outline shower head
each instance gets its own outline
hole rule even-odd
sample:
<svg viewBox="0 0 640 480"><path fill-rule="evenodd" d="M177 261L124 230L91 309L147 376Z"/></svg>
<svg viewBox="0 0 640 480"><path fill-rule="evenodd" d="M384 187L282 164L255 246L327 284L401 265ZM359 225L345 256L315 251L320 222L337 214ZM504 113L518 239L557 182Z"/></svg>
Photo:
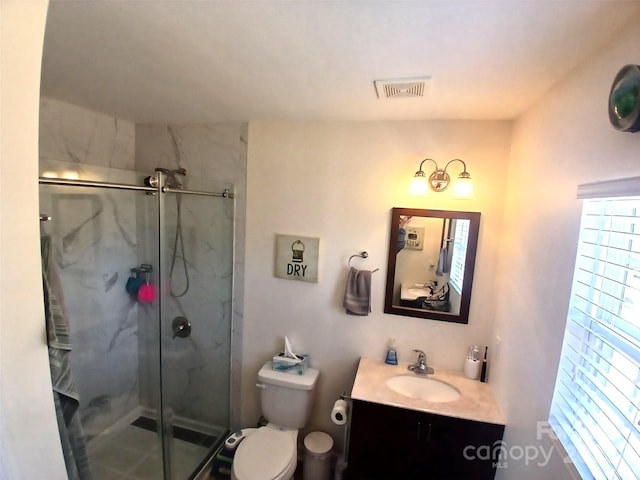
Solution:
<svg viewBox="0 0 640 480"><path fill-rule="evenodd" d="M186 176L187 174L187 170L181 167L177 169L173 170L165 168L159 167L158 167L154 169L157 172L161 172L167 175L173 176L176 175Z"/></svg>
<svg viewBox="0 0 640 480"><path fill-rule="evenodd" d="M155 168L155 172L160 172L167 175L166 186L173 188L182 188L182 184L176 177L177 175L184 176L188 175L186 169L182 168L181 167L175 170L168 169L166 168L159 167Z"/></svg>

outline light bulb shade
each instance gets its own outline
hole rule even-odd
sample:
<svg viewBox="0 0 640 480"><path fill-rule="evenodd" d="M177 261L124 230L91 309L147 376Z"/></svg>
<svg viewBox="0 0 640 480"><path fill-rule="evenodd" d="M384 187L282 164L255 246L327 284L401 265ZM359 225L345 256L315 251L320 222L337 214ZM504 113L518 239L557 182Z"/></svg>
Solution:
<svg viewBox="0 0 640 480"><path fill-rule="evenodd" d="M454 193L457 198L465 199L469 199L473 198L474 194L473 184L470 175L466 172L462 172L455 181L454 186Z"/></svg>
<svg viewBox="0 0 640 480"><path fill-rule="evenodd" d="M423 195L427 193L429 187L428 186L427 178L425 176L424 172L420 170L416 173L411 182L409 189L410 194L417 195Z"/></svg>

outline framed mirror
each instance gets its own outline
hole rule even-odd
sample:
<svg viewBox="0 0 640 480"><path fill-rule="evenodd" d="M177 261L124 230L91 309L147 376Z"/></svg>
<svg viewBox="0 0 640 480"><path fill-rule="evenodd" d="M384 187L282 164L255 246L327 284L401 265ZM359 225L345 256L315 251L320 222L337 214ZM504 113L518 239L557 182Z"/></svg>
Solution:
<svg viewBox="0 0 640 480"><path fill-rule="evenodd" d="M469 312L481 213L403 208L392 208L384 313L468 324Z"/></svg>

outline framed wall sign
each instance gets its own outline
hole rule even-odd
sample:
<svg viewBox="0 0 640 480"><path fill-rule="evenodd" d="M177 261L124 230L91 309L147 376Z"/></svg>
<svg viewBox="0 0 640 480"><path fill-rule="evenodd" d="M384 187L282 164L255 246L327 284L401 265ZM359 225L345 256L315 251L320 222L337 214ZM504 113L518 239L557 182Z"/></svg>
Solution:
<svg viewBox="0 0 640 480"><path fill-rule="evenodd" d="M275 268L275 277L301 281L313 282L317 282L318 276L319 238L276 234L276 241Z"/></svg>
<svg viewBox="0 0 640 480"><path fill-rule="evenodd" d="M406 232L405 243L405 248L408 249L419 250L423 250L424 246L424 237L425 231L424 227L410 227L405 227Z"/></svg>

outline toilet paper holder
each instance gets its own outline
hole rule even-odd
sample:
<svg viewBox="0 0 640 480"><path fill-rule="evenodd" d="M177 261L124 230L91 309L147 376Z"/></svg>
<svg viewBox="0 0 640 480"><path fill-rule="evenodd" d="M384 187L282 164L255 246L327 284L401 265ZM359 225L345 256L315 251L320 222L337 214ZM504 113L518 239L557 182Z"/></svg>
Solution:
<svg viewBox="0 0 640 480"><path fill-rule="evenodd" d="M346 425L349 421L349 415L348 413L351 407L350 404L350 398L344 393L336 400L331 411L330 415L331 419L334 424L342 426Z"/></svg>

